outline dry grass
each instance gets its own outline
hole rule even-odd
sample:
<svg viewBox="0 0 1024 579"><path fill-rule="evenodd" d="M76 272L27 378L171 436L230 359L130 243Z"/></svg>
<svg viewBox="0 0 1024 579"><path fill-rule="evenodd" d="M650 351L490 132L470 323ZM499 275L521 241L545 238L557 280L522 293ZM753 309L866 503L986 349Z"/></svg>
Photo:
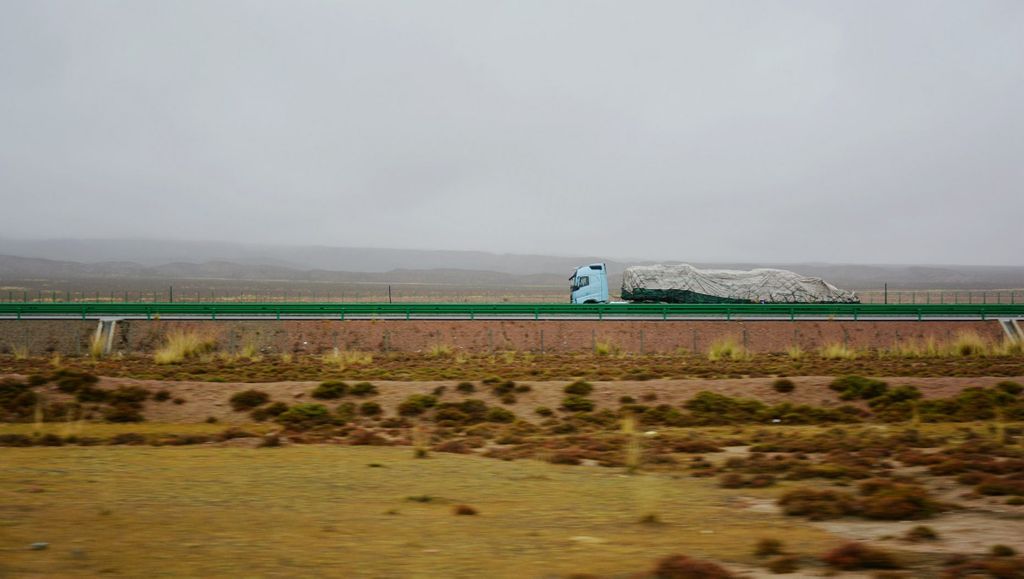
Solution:
<svg viewBox="0 0 1024 579"><path fill-rule="evenodd" d="M727 337L713 342L710 347L707 356L710 361L729 360L744 360L749 358L750 354L743 346L739 344L731 337Z"/></svg>
<svg viewBox="0 0 1024 579"><path fill-rule="evenodd" d="M849 348L844 344L838 343L831 343L821 348L819 352L820 356L825 359L842 360L849 360L856 359L858 355L857 351Z"/></svg>
<svg viewBox="0 0 1024 579"><path fill-rule="evenodd" d="M27 346L23 345L11 345L11 351L13 356L15 360L26 360L29 356L29 351Z"/></svg>
<svg viewBox="0 0 1024 579"><path fill-rule="evenodd" d="M453 349L450 345L442 343L438 343L430 346L426 353L429 358L447 358L453 356Z"/></svg>
<svg viewBox="0 0 1024 579"><path fill-rule="evenodd" d="M880 357L885 357L901 359L958 357L1020 356L1024 351L1024 343L1007 339L997 342L985 338L974 332L960 332L949 342L940 342L933 336L929 336L923 339L911 338L894 343L891 347L879 352Z"/></svg>
<svg viewBox="0 0 1024 579"><path fill-rule="evenodd" d="M801 346L797 345L792 345L787 348L786 353L788 357L792 360L800 360L805 357L806 353Z"/></svg>
<svg viewBox="0 0 1024 579"><path fill-rule="evenodd" d="M304 576L336 573L356 577L538 577L590 573L601 576L629 576L650 567L657 554L677 552L682 544L693 557L755 563L750 550L751 537L766 535L785 541L799 556L814 556L835 543L828 533L777 515L732 507L711 481L649 474L626 478L611 470L560 466L526 460L510 462L436 452L427 460L414 460L406 448L304 445L270 449L191 447L77 447L6 449L0 476L0 504L19 504L17 515L5 518L0 568L14 575L60 576L110 574L188 576ZM659 513L659 526L637 525L636 485L639 479L663 505L686 505ZM452 517L452 507L460 503L474 506L479 516ZM43 539L53 546L46 551L29 551L25 546ZM437 497L424 503L405 500L410 496ZM27 487L40 487L43 492L25 493ZM72 547L85 556L68 556Z"/></svg>
<svg viewBox="0 0 1024 579"><path fill-rule="evenodd" d="M322 357L322 361L326 365L336 366L342 369L354 366L370 365L373 361L373 354L359 351L340 350L336 347L332 351Z"/></svg>
<svg viewBox="0 0 1024 579"><path fill-rule="evenodd" d="M101 332L97 331L91 339L89 349L89 355L94 359L98 359L103 357L105 348L103 337Z"/></svg>
<svg viewBox="0 0 1024 579"><path fill-rule="evenodd" d="M975 332L958 332L954 339L950 345L950 350L952 354L966 357L969 356L983 356L991 352L991 343L983 338Z"/></svg>
<svg viewBox="0 0 1024 579"><path fill-rule="evenodd" d="M594 345L594 354L601 357L620 356L622 352L621 348L617 345L610 341L596 341Z"/></svg>
<svg viewBox="0 0 1024 579"><path fill-rule="evenodd" d="M172 331L167 334L165 344L156 350L153 356L154 361L158 364L173 364L182 362L188 359L196 358L213 350L215 346L215 341L196 332L182 331Z"/></svg>

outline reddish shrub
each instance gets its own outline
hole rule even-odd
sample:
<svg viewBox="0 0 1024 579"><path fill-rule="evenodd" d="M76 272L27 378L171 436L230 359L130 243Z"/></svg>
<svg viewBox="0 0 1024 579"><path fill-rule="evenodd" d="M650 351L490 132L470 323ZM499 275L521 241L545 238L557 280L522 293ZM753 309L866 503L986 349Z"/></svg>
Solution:
<svg viewBox="0 0 1024 579"><path fill-rule="evenodd" d="M433 450L437 452L453 453L458 454L468 454L472 452L471 448L465 441L456 439L454 440L445 441L434 446Z"/></svg>
<svg viewBox="0 0 1024 579"><path fill-rule="evenodd" d="M712 562L694 559L683 555L671 555L660 560L652 574L654 578L661 579L726 579L734 577L732 573Z"/></svg>
<svg viewBox="0 0 1024 579"><path fill-rule="evenodd" d="M806 516L813 520L822 520L839 518L859 512L859 506L855 498L848 493L829 490L818 490L807 488L800 488L787 492L779 499L778 503L787 515Z"/></svg>
<svg viewBox="0 0 1024 579"><path fill-rule="evenodd" d="M822 557L823 561L830 566L845 570L870 569L897 569L901 567L890 554L857 542L849 542L834 549Z"/></svg>
<svg viewBox="0 0 1024 579"><path fill-rule="evenodd" d="M861 493L868 496L861 501L861 515L867 518L886 520L903 520L927 518L944 509L943 505L931 499L928 493L924 488L914 485L896 483L883 479L872 479L861 484Z"/></svg>

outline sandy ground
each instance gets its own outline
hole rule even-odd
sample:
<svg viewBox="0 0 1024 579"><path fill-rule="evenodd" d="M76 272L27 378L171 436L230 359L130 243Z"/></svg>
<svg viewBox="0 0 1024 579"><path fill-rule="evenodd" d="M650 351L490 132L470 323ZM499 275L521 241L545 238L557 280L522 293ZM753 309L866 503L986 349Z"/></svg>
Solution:
<svg viewBox="0 0 1024 579"><path fill-rule="evenodd" d="M704 389L735 397L754 398L770 404L786 402L824 406L833 406L844 403L827 386L835 377L827 376L790 377L797 389L786 395L772 390L773 378L665 380L596 382L591 397L599 408L617 408L621 396L633 396L639 403L680 405ZM345 401L359 402L365 399L349 396L340 400L320 401L311 398L310 393L319 383L310 381L260 383L171 381L101 378L100 386L106 388L131 385L144 387L153 391L168 390L173 398L185 399L185 404L148 401L145 416L149 421L178 423L201 422L211 416L228 423L250 422L247 414L233 411L228 401L232 394L251 388L269 393L272 400L293 404L299 402L322 402L331 407ZM384 406L387 415L394 415L396 406L411 394L427 394L442 386L446 388L441 401L459 401L466 398L479 398L493 405L501 405L488 386L475 382L476 392L465 396L454 389L458 381L376 381L379 396L369 398ZM948 397L968 387L989 387L1007 379L1024 383L1024 376L1008 378L1003 377L881 378L892 385L915 385L927 398ZM517 403L504 406L526 420L537 416L532 412L539 407L558 408L564 395L563 390L569 381L517 382L530 386L531 392L516 395ZM56 399L66 398L49 384L38 390Z"/></svg>

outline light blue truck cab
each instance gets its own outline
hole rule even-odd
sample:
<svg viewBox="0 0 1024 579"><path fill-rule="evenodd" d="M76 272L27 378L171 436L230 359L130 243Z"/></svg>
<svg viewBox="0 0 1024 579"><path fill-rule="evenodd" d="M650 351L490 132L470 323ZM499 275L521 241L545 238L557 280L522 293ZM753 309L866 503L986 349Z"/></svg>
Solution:
<svg viewBox="0 0 1024 579"><path fill-rule="evenodd" d="M609 303L607 269L605 263L599 263L579 267L570 278L570 303L574 304L597 303Z"/></svg>

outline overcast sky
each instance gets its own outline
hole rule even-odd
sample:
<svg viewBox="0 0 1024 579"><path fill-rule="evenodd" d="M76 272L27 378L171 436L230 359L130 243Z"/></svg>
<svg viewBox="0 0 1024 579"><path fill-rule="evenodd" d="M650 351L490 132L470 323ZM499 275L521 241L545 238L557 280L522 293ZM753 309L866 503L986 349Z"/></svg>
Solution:
<svg viewBox="0 0 1024 579"><path fill-rule="evenodd" d="M654 258L696 261L1024 264L1024 1L1004 1L591 1L188 1L0 0L0 237L139 237Z"/></svg>

